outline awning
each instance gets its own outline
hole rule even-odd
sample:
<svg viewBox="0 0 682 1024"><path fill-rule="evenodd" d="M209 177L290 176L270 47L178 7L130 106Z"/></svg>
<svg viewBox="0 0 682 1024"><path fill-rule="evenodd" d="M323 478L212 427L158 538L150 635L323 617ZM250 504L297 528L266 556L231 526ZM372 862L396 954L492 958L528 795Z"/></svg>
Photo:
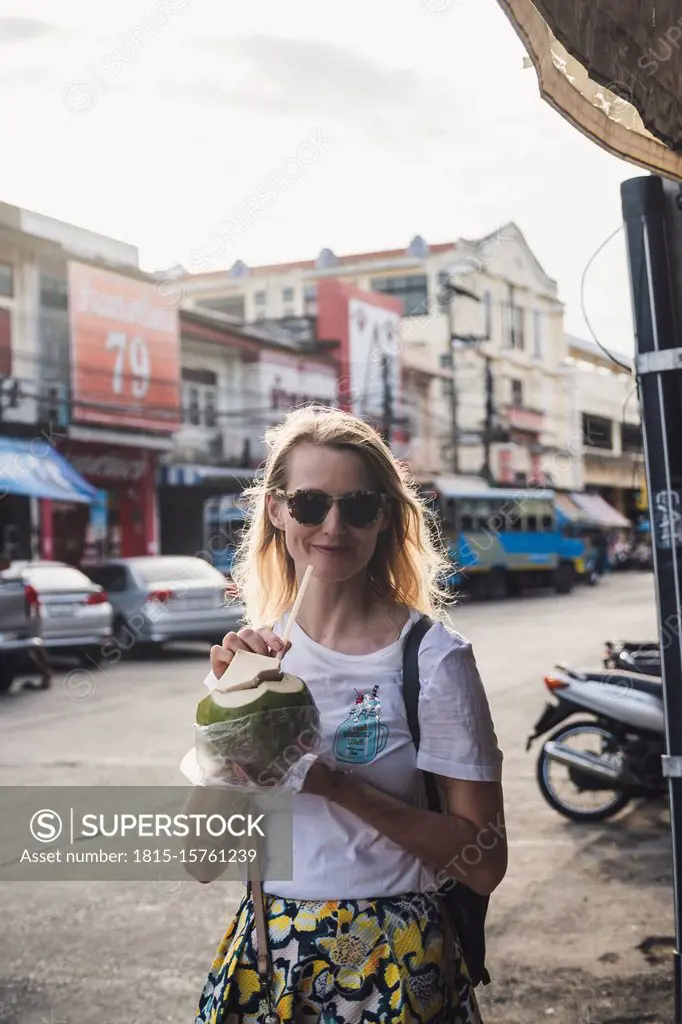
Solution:
<svg viewBox="0 0 682 1024"><path fill-rule="evenodd" d="M575 126L607 150L653 172L682 181L682 16L678 0L498 0L523 42L536 69L541 96Z"/></svg>
<svg viewBox="0 0 682 1024"><path fill-rule="evenodd" d="M452 474L445 474L432 477L433 485L444 497L451 497L458 495L486 492L490 489L488 482L483 477Z"/></svg>
<svg viewBox="0 0 682 1024"><path fill-rule="evenodd" d="M0 496L10 494L61 501L90 504L96 499L97 491L43 438L24 439L0 436Z"/></svg>
<svg viewBox="0 0 682 1024"><path fill-rule="evenodd" d="M582 509L572 501L568 495L561 493L557 493L555 497L555 507L558 521L560 525L578 525L588 522L588 517Z"/></svg>
<svg viewBox="0 0 682 1024"><path fill-rule="evenodd" d="M570 493L570 500L584 512L589 523L605 529L632 529L632 522L624 516L599 495L590 494Z"/></svg>

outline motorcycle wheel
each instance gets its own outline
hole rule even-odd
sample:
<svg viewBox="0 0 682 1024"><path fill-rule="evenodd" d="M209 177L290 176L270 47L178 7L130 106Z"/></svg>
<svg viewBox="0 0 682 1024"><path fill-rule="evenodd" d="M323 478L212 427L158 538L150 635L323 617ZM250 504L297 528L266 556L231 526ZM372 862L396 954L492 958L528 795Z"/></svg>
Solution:
<svg viewBox="0 0 682 1024"><path fill-rule="evenodd" d="M537 780L542 795L552 808L570 820L582 822L593 822L606 820L621 811L630 801L629 794L616 790L595 788L598 784L589 776L580 777L580 770L562 765L547 756L543 747L537 760ZM621 753L620 743L613 734L593 721L585 720L563 726L548 738L553 741L566 741L577 737L590 738L602 749L590 749L591 753L604 753L605 746L611 755ZM555 776L564 772L565 781L579 798L586 793L604 797L593 806L575 806L557 787ZM582 780L586 785L580 786Z"/></svg>

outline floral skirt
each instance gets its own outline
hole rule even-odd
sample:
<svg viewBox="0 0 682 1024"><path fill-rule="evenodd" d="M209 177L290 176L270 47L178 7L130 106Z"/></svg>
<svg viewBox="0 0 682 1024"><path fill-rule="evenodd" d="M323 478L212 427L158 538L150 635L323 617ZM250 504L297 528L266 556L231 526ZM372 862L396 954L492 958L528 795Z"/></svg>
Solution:
<svg viewBox="0 0 682 1024"><path fill-rule="evenodd" d="M481 1024L480 1014L456 937L442 914L439 898L420 894L372 900L298 901L266 896L272 967L271 1004L281 1024L457 1024ZM246 894L220 945L198 1005L195 1024L258 1024L268 1009L262 998L257 966L253 902Z"/></svg>

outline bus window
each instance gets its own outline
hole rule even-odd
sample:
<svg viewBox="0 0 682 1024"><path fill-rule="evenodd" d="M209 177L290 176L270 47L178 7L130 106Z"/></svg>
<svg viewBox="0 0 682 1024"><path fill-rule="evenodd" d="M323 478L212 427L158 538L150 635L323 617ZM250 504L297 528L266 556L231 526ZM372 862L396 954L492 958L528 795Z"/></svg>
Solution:
<svg viewBox="0 0 682 1024"><path fill-rule="evenodd" d="M547 532L553 532L555 527L554 526L554 517L551 515L544 515L542 518L542 529Z"/></svg>
<svg viewBox="0 0 682 1024"><path fill-rule="evenodd" d="M527 518L526 529L531 532L538 532L538 517L535 515L529 515Z"/></svg>
<svg viewBox="0 0 682 1024"><path fill-rule="evenodd" d="M505 532L507 528L505 512L504 507L500 504L493 507L489 516L486 521L486 530L493 533L498 533Z"/></svg>
<svg viewBox="0 0 682 1024"><path fill-rule="evenodd" d="M460 516L460 529L463 531L473 531L475 527L474 526L474 517L470 514L464 514Z"/></svg>

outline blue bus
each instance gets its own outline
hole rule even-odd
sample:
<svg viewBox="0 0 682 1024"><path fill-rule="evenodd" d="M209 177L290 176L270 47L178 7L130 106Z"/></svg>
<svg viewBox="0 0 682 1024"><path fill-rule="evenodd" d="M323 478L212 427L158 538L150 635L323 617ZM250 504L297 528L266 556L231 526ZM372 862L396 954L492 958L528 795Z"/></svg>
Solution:
<svg viewBox="0 0 682 1024"><path fill-rule="evenodd" d="M447 584L452 587L470 591L474 597L501 598L532 587L549 587L562 594L570 592L577 580L586 577L585 546L581 539L568 536L558 520L554 490L526 489L522 490L488 487L480 488L453 485L441 490L436 487L422 488L423 492L434 514L454 568Z"/></svg>

